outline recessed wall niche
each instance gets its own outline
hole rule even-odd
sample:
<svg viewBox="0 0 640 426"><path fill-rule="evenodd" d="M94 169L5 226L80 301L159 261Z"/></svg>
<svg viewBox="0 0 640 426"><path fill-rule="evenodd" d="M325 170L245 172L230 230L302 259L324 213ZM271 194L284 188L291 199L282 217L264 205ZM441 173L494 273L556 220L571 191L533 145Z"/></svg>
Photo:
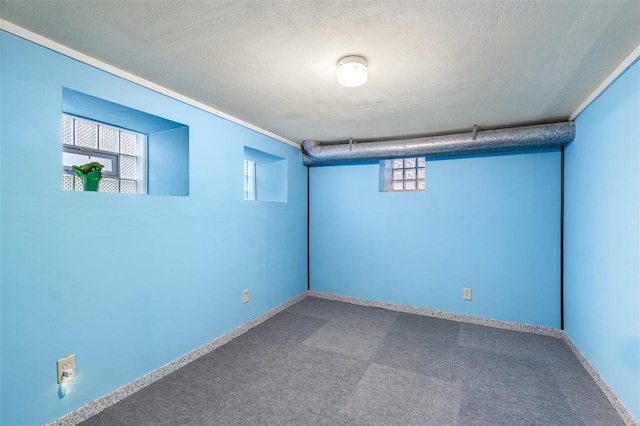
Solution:
<svg viewBox="0 0 640 426"><path fill-rule="evenodd" d="M256 201L287 202L287 160L283 158L255 149L244 146L244 199L248 201Z"/></svg>
<svg viewBox="0 0 640 426"><path fill-rule="evenodd" d="M146 136L142 146L138 151L144 153L143 164L139 164L137 169L144 170L144 175L134 180L144 182L144 190L133 190L129 191L115 190L102 192L129 192L153 195L189 196L189 126L150 114L67 88L63 88L62 99L63 123L77 123L87 126L90 120L98 130L103 123L105 129L115 131L119 129ZM63 145L65 149L80 151L74 155L81 155L86 141L75 145L77 133L74 128L67 129L68 125L63 125ZM77 185L69 185L69 177L63 173L64 189L77 189ZM111 184L132 183L123 179L118 180L111 176ZM95 150L101 151L99 131L96 132L96 143ZM106 149L105 153L108 157L110 150ZM68 119L71 115L73 120Z"/></svg>

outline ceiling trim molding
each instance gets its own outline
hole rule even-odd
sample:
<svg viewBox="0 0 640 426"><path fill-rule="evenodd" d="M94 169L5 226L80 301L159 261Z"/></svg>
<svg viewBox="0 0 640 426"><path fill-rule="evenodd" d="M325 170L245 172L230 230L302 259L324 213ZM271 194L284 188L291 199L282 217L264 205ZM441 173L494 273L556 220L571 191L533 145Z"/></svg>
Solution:
<svg viewBox="0 0 640 426"><path fill-rule="evenodd" d="M7 32L24 39L86 64L154 91L169 97L247 128L294 147L301 148L299 144L216 109L179 93L97 59L63 45L5 20L0 19L0 30Z"/></svg>
<svg viewBox="0 0 640 426"><path fill-rule="evenodd" d="M577 116L593 102L620 76L632 65L640 58L640 45L634 49L606 79L602 82L590 96L586 98L584 102L573 112L569 118L570 121L574 120Z"/></svg>

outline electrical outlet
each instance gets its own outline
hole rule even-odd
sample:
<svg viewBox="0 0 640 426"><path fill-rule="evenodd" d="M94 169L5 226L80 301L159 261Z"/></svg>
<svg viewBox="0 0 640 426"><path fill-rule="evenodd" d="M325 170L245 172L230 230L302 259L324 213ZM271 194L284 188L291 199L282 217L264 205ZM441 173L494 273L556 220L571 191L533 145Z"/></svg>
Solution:
<svg viewBox="0 0 640 426"><path fill-rule="evenodd" d="M471 301L472 299L472 292L471 288L463 288L463 299L466 300Z"/></svg>
<svg viewBox="0 0 640 426"><path fill-rule="evenodd" d="M58 383L72 379L76 376L76 364L75 353L68 356L63 358L62 358L57 361L57 373ZM63 379L63 375L66 370L73 370L70 376Z"/></svg>
<svg viewBox="0 0 640 426"><path fill-rule="evenodd" d="M250 290L247 289L243 290L243 303L245 303L245 304L249 302L249 291Z"/></svg>

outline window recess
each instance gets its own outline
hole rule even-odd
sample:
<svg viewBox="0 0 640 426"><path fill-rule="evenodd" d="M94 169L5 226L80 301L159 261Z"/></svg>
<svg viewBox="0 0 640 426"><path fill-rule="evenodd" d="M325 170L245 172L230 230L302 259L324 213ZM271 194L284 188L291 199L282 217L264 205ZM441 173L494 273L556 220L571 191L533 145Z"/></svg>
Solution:
<svg viewBox="0 0 640 426"><path fill-rule="evenodd" d="M80 181L71 172L71 166L97 161L105 166L99 188L99 192L112 192L175 196L189 196L189 126L151 114L67 88L62 88L62 111L63 189L71 191L79 189Z"/></svg>
<svg viewBox="0 0 640 426"><path fill-rule="evenodd" d="M287 159L244 146L244 200L254 201L287 202Z"/></svg>

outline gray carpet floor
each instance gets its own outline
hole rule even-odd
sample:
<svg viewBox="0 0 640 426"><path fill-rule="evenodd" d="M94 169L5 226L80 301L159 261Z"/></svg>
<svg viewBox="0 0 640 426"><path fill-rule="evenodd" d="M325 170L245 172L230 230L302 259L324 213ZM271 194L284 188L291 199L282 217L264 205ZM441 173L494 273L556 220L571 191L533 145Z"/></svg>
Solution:
<svg viewBox="0 0 640 426"><path fill-rule="evenodd" d="M308 297L241 336L125 399L86 421L82 425L453 425L625 425L618 414L563 341L553 338L486 327Z"/></svg>

